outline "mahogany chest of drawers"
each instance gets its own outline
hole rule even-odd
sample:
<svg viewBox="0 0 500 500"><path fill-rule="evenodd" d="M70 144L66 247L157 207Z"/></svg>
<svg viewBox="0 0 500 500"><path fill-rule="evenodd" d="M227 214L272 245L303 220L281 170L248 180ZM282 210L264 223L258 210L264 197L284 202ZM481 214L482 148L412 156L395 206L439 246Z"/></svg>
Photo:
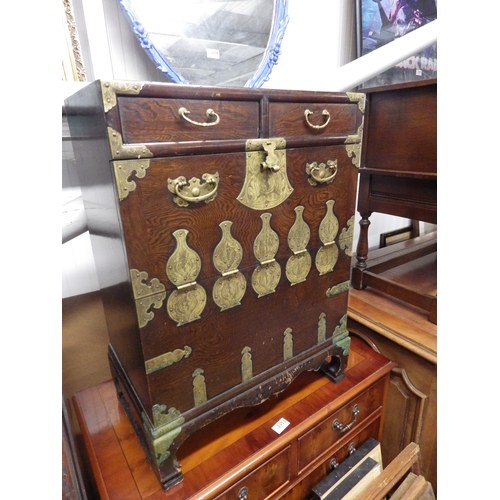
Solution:
<svg viewBox="0 0 500 500"><path fill-rule="evenodd" d="M145 455L119 402L112 381L106 382L78 393L73 400L98 490L101 499L116 500L200 500L217 499L302 500L311 499L311 489L333 469L370 438L381 441L390 372L395 364L353 337L345 378L339 383L333 383L319 373L311 371L302 373L285 391L252 408L243 407L225 415L191 435L180 448L178 454L184 475L183 481L164 492L151 469L145 462ZM283 421L289 422L287 426L282 426L276 431L276 424Z"/></svg>
<svg viewBox="0 0 500 500"><path fill-rule="evenodd" d="M135 82L95 82L68 99L66 105L110 339L109 357L118 392L164 488L169 488L183 479L176 455L180 445L191 433L236 408L257 404L285 389L302 370L320 370L335 381L344 376L350 345L346 316L359 155L363 128L364 94L216 88Z"/></svg>

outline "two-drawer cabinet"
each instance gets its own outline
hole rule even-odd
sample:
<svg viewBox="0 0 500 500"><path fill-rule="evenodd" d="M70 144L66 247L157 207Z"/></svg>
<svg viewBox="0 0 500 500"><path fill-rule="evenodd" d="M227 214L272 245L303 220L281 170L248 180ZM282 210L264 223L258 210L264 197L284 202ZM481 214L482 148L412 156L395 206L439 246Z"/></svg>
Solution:
<svg viewBox="0 0 500 500"><path fill-rule="evenodd" d="M67 100L66 105L110 338L109 357L120 397L139 434L165 488L183 479L176 455L181 443L194 431L240 406L254 405L285 389L301 371L320 369L335 381L343 378L350 347L346 318L358 166L363 125L364 94L211 88L135 82L95 82Z"/></svg>

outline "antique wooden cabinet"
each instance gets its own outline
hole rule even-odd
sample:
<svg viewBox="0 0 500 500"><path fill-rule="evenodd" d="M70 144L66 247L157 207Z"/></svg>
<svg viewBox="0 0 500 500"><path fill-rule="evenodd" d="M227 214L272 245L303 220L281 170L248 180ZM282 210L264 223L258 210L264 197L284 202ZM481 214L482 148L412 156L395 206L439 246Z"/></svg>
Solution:
<svg viewBox="0 0 500 500"><path fill-rule="evenodd" d="M176 455L180 445L192 432L236 408L256 404L285 389L301 371L320 369L335 381L344 376L350 345L346 321L358 165L363 126L364 94L216 88L149 83L96 81L65 101L110 336L109 357L119 396L165 489L183 479Z"/></svg>
<svg viewBox="0 0 500 500"><path fill-rule="evenodd" d="M410 287L405 287L390 279L382 277L382 273L411 261L437 252L437 240L413 246L388 258L368 258L368 233L371 213L378 212L437 224L437 78L367 89L366 122L360 166L358 209L360 216L360 234L356 251L357 262L352 271L352 286L357 289L372 287L427 311L432 322L437 323L437 296L418 292Z"/></svg>

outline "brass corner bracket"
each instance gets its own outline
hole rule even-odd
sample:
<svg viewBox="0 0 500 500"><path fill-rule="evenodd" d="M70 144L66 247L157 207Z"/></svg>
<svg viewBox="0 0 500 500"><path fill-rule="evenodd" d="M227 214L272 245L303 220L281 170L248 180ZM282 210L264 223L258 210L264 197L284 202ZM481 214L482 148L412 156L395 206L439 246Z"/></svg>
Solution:
<svg viewBox="0 0 500 500"><path fill-rule="evenodd" d="M140 94L144 84L139 82L131 82L109 81L102 81L101 84L103 104L105 112L109 111L117 105L116 93L123 94L136 95Z"/></svg>

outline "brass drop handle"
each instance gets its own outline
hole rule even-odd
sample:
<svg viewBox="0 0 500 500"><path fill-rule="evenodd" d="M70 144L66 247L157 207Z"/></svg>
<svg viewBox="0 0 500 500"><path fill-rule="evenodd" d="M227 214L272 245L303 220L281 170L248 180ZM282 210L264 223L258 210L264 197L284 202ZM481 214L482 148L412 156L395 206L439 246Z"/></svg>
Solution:
<svg viewBox="0 0 500 500"><path fill-rule="evenodd" d="M311 128L317 129L321 129L325 128L328 124L330 120L331 117L329 112L325 109L326 110L323 110L321 114L327 118L326 122L322 125L313 125L309 120L309 116L315 113L307 109L304 111L304 115L307 123Z"/></svg>
<svg viewBox="0 0 500 500"><path fill-rule="evenodd" d="M216 171L215 175L206 173L202 175L202 179L205 180L205 184L201 184L200 179L194 177L188 182L184 176L180 176L175 179L168 179L168 190L177 195L178 199L173 200L180 206L186 206L190 203L198 203L203 201L207 202L212 201L216 194L218 189L219 179L219 175Z"/></svg>
<svg viewBox="0 0 500 500"><path fill-rule="evenodd" d="M242 487L238 493L238 500L248 500L248 488L246 487Z"/></svg>
<svg viewBox="0 0 500 500"><path fill-rule="evenodd" d="M352 410L353 420L348 424L344 426L338 419L335 419L335 420L332 425L332 430L338 430L341 432L339 433L344 433L351 429L357 419L357 415L358 415L360 411L358 405L354 405L354 406Z"/></svg>
<svg viewBox="0 0 500 500"><path fill-rule="evenodd" d="M175 184L175 193L182 199L188 202L192 202L196 203L199 202L204 201L210 198L217 192L218 184L213 176L205 177L205 175L202 177L205 179L207 184L214 185L213 189L206 194L200 195L201 191L200 186L195 186L190 189L190 194L193 196L187 196L181 193L181 189L182 189L188 185L187 181L177 181Z"/></svg>
<svg viewBox="0 0 500 500"><path fill-rule="evenodd" d="M184 107L178 109L178 114L187 121L195 125L204 127L217 125L220 121L220 117L214 110L210 108L206 110L206 115L208 119L213 119L211 118L216 117L216 121L202 123L192 120L187 116L191 112Z"/></svg>
<svg viewBox="0 0 500 500"><path fill-rule="evenodd" d="M321 162L318 166L318 162L308 163L306 165L306 172L312 179L316 183L323 184L328 183L333 181L337 174L338 168L337 164L337 160L328 160L326 164ZM330 173L331 171L331 175L327 175Z"/></svg>

